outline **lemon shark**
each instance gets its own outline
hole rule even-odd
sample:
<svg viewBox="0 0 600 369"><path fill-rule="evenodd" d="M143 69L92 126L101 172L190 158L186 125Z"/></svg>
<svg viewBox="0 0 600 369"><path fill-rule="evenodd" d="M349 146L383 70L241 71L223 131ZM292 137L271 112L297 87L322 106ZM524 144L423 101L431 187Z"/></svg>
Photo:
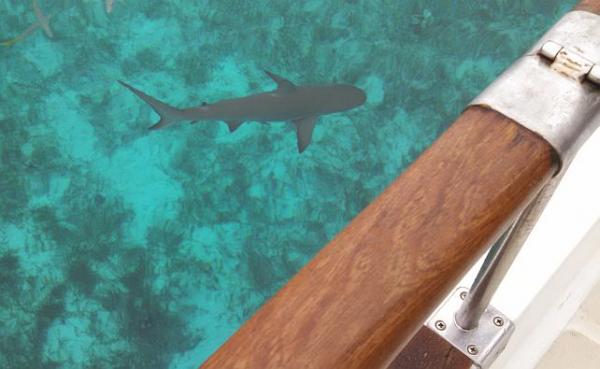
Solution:
<svg viewBox="0 0 600 369"><path fill-rule="evenodd" d="M171 106L150 96L122 81L118 81L152 107L156 113L160 116L160 120L149 129L155 130L180 121L221 120L227 122L230 132L234 132L242 124L247 121L270 122L291 121L296 127L298 151L302 153L310 143L314 127L319 117L323 115L345 111L362 105L366 99L365 91L348 84L308 85L302 85L298 86L288 80L268 71L264 72L278 85L274 91L255 94L243 97L223 100L210 104L204 103L196 107L180 109Z"/></svg>

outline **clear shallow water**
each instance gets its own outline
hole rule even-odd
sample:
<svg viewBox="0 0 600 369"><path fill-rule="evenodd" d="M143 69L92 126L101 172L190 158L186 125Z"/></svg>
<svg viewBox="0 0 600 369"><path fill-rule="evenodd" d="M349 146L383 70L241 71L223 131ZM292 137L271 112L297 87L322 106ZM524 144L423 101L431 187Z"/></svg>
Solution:
<svg viewBox="0 0 600 369"><path fill-rule="evenodd" d="M106 15L102 1L38 1L48 15L56 37L49 39L39 30L11 47L0 47L0 368L195 368L207 357L446 128L466 104L570 6L559 1L389 1L385 0L291 1L154 1L116 0L112 14ZM320 118L310 146L299 156L292 124L246 123L232 135L221 121L182 124L151 133L145 129L158 118L147 106L114 81L122 79L152 95L181 107L268 90L275 87L262 71L269 69L299 84L345 82L364 88L369 98L362 108ZM0 0L0 40L15 37L36 20L29 1Z"/></svg>

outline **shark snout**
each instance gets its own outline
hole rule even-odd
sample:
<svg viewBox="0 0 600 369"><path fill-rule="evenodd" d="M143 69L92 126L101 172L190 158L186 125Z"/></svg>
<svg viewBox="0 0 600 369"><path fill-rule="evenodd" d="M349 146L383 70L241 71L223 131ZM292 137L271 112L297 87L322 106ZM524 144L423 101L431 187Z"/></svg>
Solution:
<svg viewBox="0 0 600 369"><path fill-rule="evenodd" d="M353 93L353 100L356 104L356 106L358 106L363 105L366 101L367 97L365 92L361 89L354 86L351 86L353 90L352 95Z"/></svg>
<svg viewBox="0 0 600 369"><path fill-rule="evenodd" d="M365 92L361 89L355 86L351 85L343 85L343 101L345 109L350 109L362 105L366 102L367 97Z"/></svg>

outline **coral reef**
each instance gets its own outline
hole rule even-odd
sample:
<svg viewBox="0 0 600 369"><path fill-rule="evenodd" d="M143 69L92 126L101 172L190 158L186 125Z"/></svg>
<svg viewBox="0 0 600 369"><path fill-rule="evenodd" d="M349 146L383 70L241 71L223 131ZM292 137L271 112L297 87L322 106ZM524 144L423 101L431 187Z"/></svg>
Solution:
<svg viewBox="0 0 600 369"><path fill-rule="evenodd" d="M328 241L443 132L464 106L550 25L574 3L555 0L492 1L418 0L287 0L119 1L111 9L105 1L37 0L53 33L51 39L42 32L32 32L0 51L0 368L60 369L151 368L189 369L197 367ZM267 90L274 85L262 72L267 68L297 83L346 82L366 89L368 101L362 108L322 118L316 127L311 146L299 156L292 125L283 123L264 125L250 121L231 135L223 122L180 124L155 133L146 129L157 118L151 110L115 82L120 78L173 105L186 106ZM13 40L38 20L29 1L0 0L0 40Z"/></svg>

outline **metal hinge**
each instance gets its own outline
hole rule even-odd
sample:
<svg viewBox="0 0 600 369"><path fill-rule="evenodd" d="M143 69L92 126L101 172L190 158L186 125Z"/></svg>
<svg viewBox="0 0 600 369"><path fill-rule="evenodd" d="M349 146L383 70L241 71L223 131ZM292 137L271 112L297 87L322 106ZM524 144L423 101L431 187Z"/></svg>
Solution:
<svg viewBox="0 0 600 369"><path fill-rule="evenodd" d="M580 53L576 51L570 50L553 41L547 41L540 49L539 54L552 62L550 68L557 72L580 82L587 80L593 83L600 85L600 65L596 64L592 61L586 58Z"/></svg>

